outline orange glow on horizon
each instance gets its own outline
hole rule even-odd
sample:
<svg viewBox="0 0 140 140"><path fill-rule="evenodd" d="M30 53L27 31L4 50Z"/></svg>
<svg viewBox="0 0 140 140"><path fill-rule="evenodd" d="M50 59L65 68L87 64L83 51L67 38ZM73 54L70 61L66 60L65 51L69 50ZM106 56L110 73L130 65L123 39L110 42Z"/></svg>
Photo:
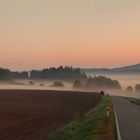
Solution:
<svg viewBox="0 0 140 140"><path fill-rule="evenodd" d="M140 34L140 2L121 0L114 1L110 0L104 1L94 0L96 1L86 0L88 1L80 0L73 0L69 1L61 0L58 3L58 0L50 1L52 0L23 0L19 1L15 0L12 1L8 0L8 4L5 0L0 2L0 15L1 19L0 26L1 33L0 36L0 67L4 67L16 70L21 70L40 69L46 67L64 65L79 67L114 67L138 63L140 62L139 51L140 53L140 42L139 38Z"/></svg>

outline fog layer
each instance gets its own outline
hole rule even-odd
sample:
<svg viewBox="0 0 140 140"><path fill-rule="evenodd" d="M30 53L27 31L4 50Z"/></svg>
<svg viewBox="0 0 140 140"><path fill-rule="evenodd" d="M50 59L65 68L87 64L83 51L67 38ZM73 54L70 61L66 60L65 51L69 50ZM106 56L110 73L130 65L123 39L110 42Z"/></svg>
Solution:
<svg viewBox="0 0 140 140"><path fill-rule="evenodd" d="M29 81L31 80L12 80L14 81L4 82L0 82L0 89L28 89L33 90L31 89L48 90L76 90L74 89L73 88L73 83L71 82L67 82L61 81L64 83L64 87L55 87L50 85L52 85L54 81L40 80L33 80L34 84L32 85L29 84ZM117 80L119 81L122 87L122 90L120 91L116 91L111 89L109 90L105 90L105 92L110 94L111 95L126 96L140 98L140 93L135 93L135 86L136 84L140 84L140 75L117 75L111 75L107 74L109 75L104 75L102 76L108 77L112 79ZM126 88L129 86L132 86L133 88L133 92L126 92ZM102 89L96 89L96 91L92 90L88 90L91 91L98 92ZM77 90L82 90L83 92L83 89L79 89ZM91 75L89 76L95 76L93 75L95 74Z"/></svg>

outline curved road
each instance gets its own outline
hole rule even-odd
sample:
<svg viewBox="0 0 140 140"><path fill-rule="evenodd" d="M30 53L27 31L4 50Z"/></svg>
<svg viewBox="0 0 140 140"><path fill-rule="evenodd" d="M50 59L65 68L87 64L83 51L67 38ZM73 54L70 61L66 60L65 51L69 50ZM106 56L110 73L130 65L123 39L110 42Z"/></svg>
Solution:
<svg viewBox="0 0 140 140"><path fill-rule="evenodd" d="M131 103L125 99L121 97L113 97L113 99L114 109L116 113L116 117L118 121L118 125L120 133L120 136L121 140L140 140L140 106L136 105Z"/></svg>

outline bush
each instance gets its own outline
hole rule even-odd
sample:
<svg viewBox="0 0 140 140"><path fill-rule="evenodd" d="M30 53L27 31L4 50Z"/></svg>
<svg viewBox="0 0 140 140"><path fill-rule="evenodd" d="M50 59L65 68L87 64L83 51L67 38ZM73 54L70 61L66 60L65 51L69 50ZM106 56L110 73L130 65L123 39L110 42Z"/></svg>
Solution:
<svg viewBox="0 0 140 140"><path fill-rule="evenodd" d="M75 88L79 88L82 87L81 81L77 80L75 80L73 84L74 89Z"/></svg>
<svg viewBox="0 0 140 140"><path fill-rule="evenodd" d="M133 92L133 90L132 86L128 86L126 89L127 92Z"/></svg>
<svg viewBox="0 0 140 140"><path fill-rule="evenodd" d="M132 100L129 102L134 103L134 101Z"/></svg>
<svg viewBox="0 0 140 140"><path fill-rule="evenodd" d="M64 84L60 81L56 81L50 86L59 87L64 87Z"/></svg>
<svg viewBox="0 0 140 140"><path fill-rule="evenodd" d="M36 84L32 81L29 81L29 85L34 85Z"/></svg>
<svg viewBox="0 0 140 140"><path fill-rule="evenodd" d="M41 82L40 86L44 87L44 84L42 83Z"/></svg>
<svg viewBox="0 0 140 140"><path fill-rule="evenodd" d="M105 95L104 91L101 91L100 94L104 96Z"/></svg>
<svg viewBox="0 0 140 140"><path fill-rule="evenodd" d="M137 84L135 87L135 91L138 92L140 92L140 84Z"/></svg>

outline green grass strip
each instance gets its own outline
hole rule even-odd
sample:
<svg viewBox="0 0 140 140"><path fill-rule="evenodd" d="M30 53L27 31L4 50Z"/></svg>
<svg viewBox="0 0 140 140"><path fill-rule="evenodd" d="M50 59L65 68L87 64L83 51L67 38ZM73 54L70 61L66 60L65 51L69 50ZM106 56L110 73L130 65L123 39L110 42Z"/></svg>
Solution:
<svg viewBox="0 0 140 140"><path fill-rule="evenodd" d="M125 99L126 99L132 103L139 105L140 105L140 99L133 98L125 97Z"/></svg>
<svg viewBox="0 0 140 140"><path fill-rule="evenodd" d="M99 135L98 132L99 134L101 124L106 115L106 108L110 103L110 98L108 97L102 97L102 98L98 105L84 116L84 117L74 121L67 125L66 125L50 135L49 140L96 140L98 135Z"/></svg>

